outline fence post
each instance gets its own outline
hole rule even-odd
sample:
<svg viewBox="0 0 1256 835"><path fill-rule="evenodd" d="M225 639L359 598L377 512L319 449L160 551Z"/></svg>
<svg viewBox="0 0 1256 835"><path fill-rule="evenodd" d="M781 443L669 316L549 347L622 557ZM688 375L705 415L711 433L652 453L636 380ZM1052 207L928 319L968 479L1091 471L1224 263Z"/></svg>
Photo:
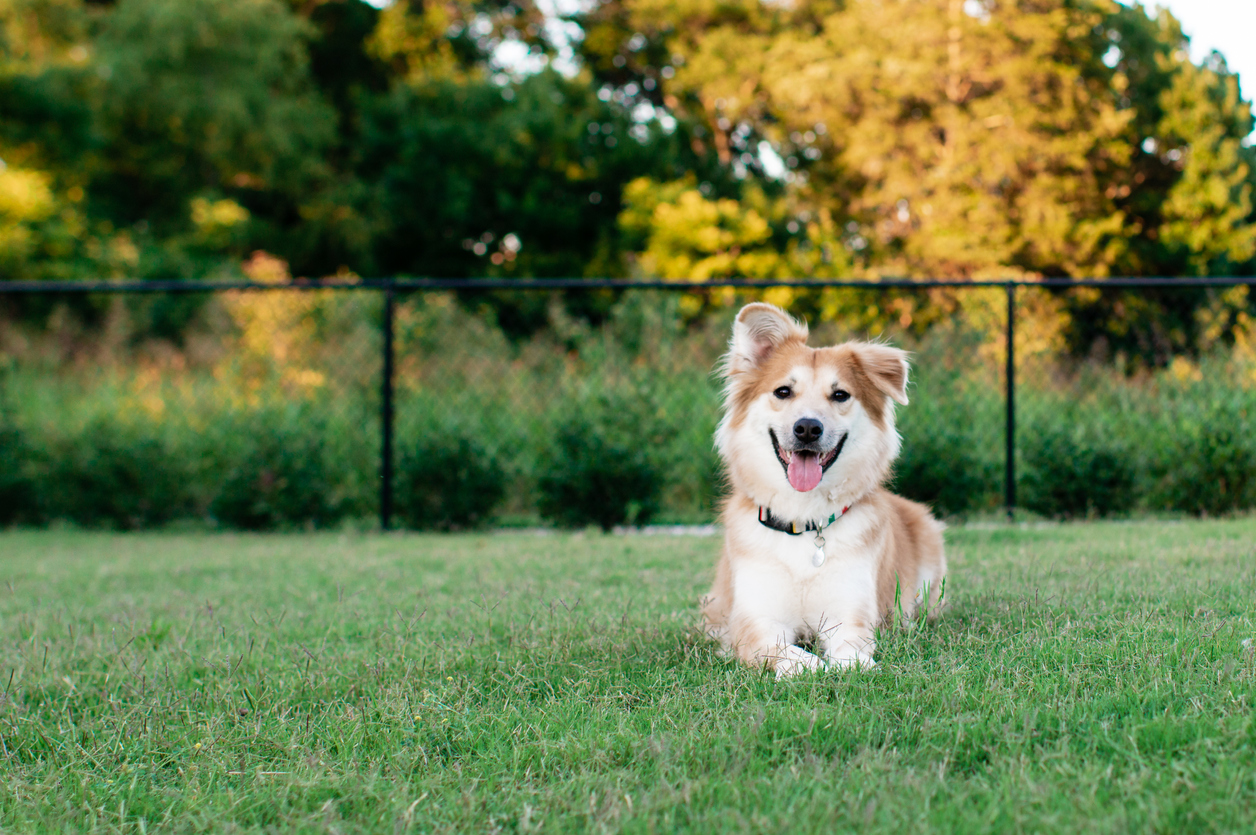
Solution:
<svg viewBox="0 0 1256 835"><path fill-rule="evenodd" d="M1015 449L1015 381L1014 336L1015 302L1016 284L1010 281L1006 284L1007 306L1006 345L1006 397L1005 498L1006 512L1010 522L1013 517L1016 500Z"/></svg>
<svg viewBox="0 0 1256 835"><path fill-rule="evenodd" d="M394 324L394 290L391 284L385 288L383 318L383 363L381 389L381 427L382 445L381 454L380 521L382 530L389 531L392 514L393 442Z"/></svg>

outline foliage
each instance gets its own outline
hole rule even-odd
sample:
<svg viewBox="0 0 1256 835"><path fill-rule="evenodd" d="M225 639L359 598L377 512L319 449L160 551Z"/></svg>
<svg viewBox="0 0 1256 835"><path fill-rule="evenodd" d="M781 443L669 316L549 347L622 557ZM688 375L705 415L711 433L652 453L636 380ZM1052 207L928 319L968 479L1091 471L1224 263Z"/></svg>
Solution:
<svg viewBox="0 0 1256 835"><path fill-rule="evenodd" d="M22 521L30 521L37 518L36 482L32 476L35 454L26 437L26 433L17 425L14 414L8 403L7 378L8 370L0 365L0 463L0 522L0 526Z"/></svg>
<svg viewBox="0 0 1256 835"><path fill-rule="evenodd" d="M32 494L35 485L29 477L30 450L21 431L7 422L0 422L0 458L5 464L0 470L0 525L6 525L29 517Z"/></svg>
<svg viewBox="0 0 1256 835"><path fill-rule="evenodd" d="M729 197L709 199L691 177L678 181L660 184L644 177L627 184L624 210L620 217L621 228L639 243L638 268L644 275L669 279L702 281L720 278L842 277L849 268L845 253L828 212L815 219L794 217L783 199L771 199L759 188L747 187L740 201Z"/></svg>
<svg viewBox="0 0 1256 835"><path fill-rule="evenodd" d="M394 507L405 527L416 530L462 530L485 524L493 518L506 493L509 474L503 471L503 461L484 441L485 427L464 420L453 426L427 425L411 428L398 444L394 485Z"/></svg>
<svg viewBox="0 0 1256 835"><path fill-rule="evenodd" d="M0 272L7 280L235 276L258 249L284 261L293 275L634 276L691 279L848 276L1233 275L1256 269L1256 148L1244 145L1254 120L1222 55L1192 63L1180 25L1166 12L1107 0L803 2L604 0L557 20L532 0L444 3L265 0L1 0L0 22ZM1077 356L1117 356L1158 367L1229 341L1254 302L1232 297L1216 317L1217 293L1167 289L1120 293L1067 292L1033 314ZM954 292L899 293L882 309L869 298L782 289L775 300L878 328L907 321L917 332L962 307ZM552 311L535 297L499 294L463 299L522 341L549 325ZM179 342L195 320L194 299L150 312L149 332ZM599 324L616 302L612 293L564 299L567 314ZM685 313L696 321L731 303L734 293L692 293ZM41 300L23 300L13 315L43 325L52 311ZM97 326L105 318L94 301L81 300L76 311Z"/></svg>
<svg viewBox="0 0 1256 835"><path fill-rule="evenodd" d="M330 181L326 157L334 132L334 115L311 85L305 43L311 31L278 0L167 2L163 0L125 0L105 8L77 2L46 3L36 41L59 33L58 49L32 50L29 61L8 68L7 84L0 84L0 154L44 178L55 207L29 222L25 258L11 261L11 276L39 278L202 276L247 251L250 238L274 235L274 220L303 213L306 227L316 220Z"/></svg>
<svg viewBox="0 0 1256 835"><path fill-rule="evenodd" d="M1111 2L962 3L958 0L766 4L754 2L661 4L650 0L611 0L575 16L590 35L581 47L596 76L630 100L662 105L693 130L693 142L714 147L724 164L771 189L782 189L795 215L829 219L857 274L876 276L1235 275L1252 270L1255 228L1250 195L1256 151L1241 144L1253 126L1251 110L1219 55L1193 65L1180 26L1169 14ZM1064 310L1074 320L1067 333L1074 355L1086 356L1098 338L1113 352L1157 365L1202 348L1195 314L1211 302L1206 293L1137 291L1123 294L1072 294ZM695 198L676 194L676 214L693 217ZM700 252L708 233L697 225L686 241ZM743 193L717 196L745 201Z"/></svg>
<svg viewBox="0 0 1256 835"><path fill-rule="evenodd" d="M673 174L678 150L656 120L632 117L618 102L601 100L587 80L543 72L515 78L488 72L496 49L508 41L533 50L538 60L549 50L542 18L531 4L392 4L381 12L358 0L324 3L131 0L105 5L76 0L15 0L0 6L0 22L15 58L0 69L0 186L0 264L11 278L198 276L233 269L253 248L275 253L300 274L329 275L348 267L360 273L571 275L621 270L615 223L622 185L636 176Z"/></svg>
<svg viewBox="0 0 1256 835"><path fill-rule="evenodd" d="M1162 440L1159 454L1152 465L1157 484L1150 490L1149 503L1154 507L1167 507L1202 515L1213 515L1245 510L1256 505L1256 444L1247 428L1256 406L1252 398L1213 389L1213 400L1202 407L1182 409L1183 414Z"/></svg>
<svg viewBox="0 0 1256 835"><path fill-rule="evenodd" d="M929 416L914 415L902 428L905 437L903 449L894 466L890 489L908 498L925 503L941 516L961 516L995 507L1000 497L998 489L1001 462L997 457L980 423L973 421L967 408L975 404L958 400L929 410ZM918 399L909 409L920 408Z"/></svg>
<svg viewBox="0 0 1256 835"><path fill-rule="evenodd" d="M1139 499L1135 489L1135 468L1130 459L1131 451L1129 439L1114 440L1097 427L1110 430L1096 414L1077 414L1066 409L1058 409L1021 428L1020 458L1024 468L1018 484L1018 505L1049 517L1066 517L1105 516L1131 510Z"/></svg>
<svg viewBox="0 0 1256 835"><path fill-rule="evenodd" d="M224 525L253 530L300 527L330 527L354 510L354 496L344 493L355 481L347 471L349 461L332 454L331 435L327 410L306 407L268 407L223 416L219 434L234 441L233 459L226 468L224 478L209 508L214 518Z"/></svg>
<svg viewBox="0 0 1256 835"><path fill-rule="evenodd" d="M656 124L637 124L623 108L602 101L587 84L547 71L505 87L488 80L459 83L441 79L398 87L372 105L364 117L360 172L374 187L370 200L379 223L374 250L378 270L435 275L580 276L592 269L619 272L614 232L623 185L638 176L664 173L666 161L675 154L674 141Z"/></svg>
<svg viewBox="0 0 1256 835"><path fill-rule="evenodd" d="M1238 78L1228 71L1223 58L1215 53L1198 66L1190 64L1179 23L1164 11L1151 18L1142 7L1118 7L1107 19L1104 35L1117 75L1127 84L1120 89L1133 115L1126 132L1131 149L1130 165L1110 186L1126 221L1124 253L1115 272L1128 275L1251 275L1256 229L1252 221L1251 187L1256 180L1256 151L1241 144L1254 128L1250 105L1239 97ZM1125 355L1164 365L1176 354L1209 350L1218 334L1207 335L1199 315L1217 303L1217 293L1188 288L1095 293L1075 292L1064 297L1070 317L1067 342L1075 354ZM1244 299L1233 311L1248 307Z"/></svg>
<svg viewBox="0 0 1256 835"><path fill-rule="evenodd" d="M218 209L209 217L198 217L192 199L228 192L247 205L251 192L294 197L317 187L324 165L322 157L332 136L333 114L311 88L305 44L309 29L278 0L192 0L176 3L159 0L122 0L106 20L96 45L98 73L105 77L100 129L107 135L127 138L111 149L107 170L93 197L117 204L111 215L152 224L190 219L201 234L246 220L249 214L238 206Z"/></svg>
<svg viewBox="0 0 1256 835"><path fill-rule="evenodd" d="M70 322L54 335L0 329L0 345L12 346L18 359L0 390L0 444L4 445L3 487L20 503L6 505L5 523L63 520L114 527L159 526L174 519L215 520L227 527L280 528L372 522L379 510L379 300L376 293L278 290L216 296L182 349L158 340L137 341L124 316L107 321L108 340L95 340ZM547 329L517 340L446 293L403 298L396 305L396 511L407 524L442 528L551 522L567 526L712 520L723 486L711 440L720 409L719 385L709 374L726 346L731 308L692 320L680 293L641 290L621 295L596 327L550 303ZM1018 344L1018 465L1021 505L1047 516L1159 513L1219 514L1256 508L1256 450L1243 430L1256 407L1256 354L1245 333L1233 349L1196 363L1179 357L1168 369L1136 373L1048 353L1051 339L1018 331L1032 341ZM972 299L963 315L916 338L909 333L887 337L914 352L910 404L897 411L903 448L891 487L950 516L977 516L1002 504L1004 459L1002 353L991 349L980 328L988 310ZM815 322L816 345L848 338L848 323ZM283 273L281 262L259 254L248 267L258 277ZM970 291L998 302L1002 292Z"/></svg>
<svg viewBox="0 0 1256 835"><path fill-rule="evenodd" d="M542 516L560 525L573 528L595 523L605 531L622 524L643 525L657 512L664 474L655 456L661 430L640 398L610 393L600 393L581 402L570 403L559 418L547 457L542 463L537 477L538 509Z"/></svg>
<svg viewBox="0 0 1256 835"><path fill-rule="evenodd" d="M380 14L378 25L369 39L368 50L379 59L388 63L393 75L406 81L421 83L431 79L446 78L460 79L483 74L494 54L509 38L514 45L523 46L536 57L546 56L552 50L545 33L545 19L538 5L530 0L488 0L488 2L431 4L407 2L389 3Z"/></svg>
<svg viewBox="0 0 1256 835"><path fill-rule="evenodd" d="M148 424L123 414L102 414L92 419L80 432L53 441L35 484L41 514L49 519L70 521L81 525L131 529L155 527L175 519L192 517L196 511L194 490L198 485L193 477L197 450L177 446L169 439L154 433ZM185 437L179 440L185 443L193 439Z"/></svg>

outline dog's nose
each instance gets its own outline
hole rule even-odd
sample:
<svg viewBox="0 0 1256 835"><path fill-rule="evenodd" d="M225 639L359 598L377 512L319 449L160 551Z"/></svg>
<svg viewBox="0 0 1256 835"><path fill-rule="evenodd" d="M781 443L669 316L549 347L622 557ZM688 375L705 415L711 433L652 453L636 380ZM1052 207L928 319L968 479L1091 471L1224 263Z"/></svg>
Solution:
<svg viewBox="0 0 1256 835"><path fill-rule="evenodd" d="M812 443L819 440L823 433L824 429L823 425L819 420L811 418L803 418L794 423L793 432L797 440L802 443L807 444Z"/></svg>

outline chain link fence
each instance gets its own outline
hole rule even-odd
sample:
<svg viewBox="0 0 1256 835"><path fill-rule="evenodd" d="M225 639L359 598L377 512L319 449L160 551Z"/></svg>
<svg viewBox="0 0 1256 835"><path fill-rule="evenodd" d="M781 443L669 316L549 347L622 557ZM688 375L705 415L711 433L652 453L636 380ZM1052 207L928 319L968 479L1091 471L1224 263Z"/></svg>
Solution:
<svg viewBox="0 0 1256 835"><path fill-rule="evenodd" d="M1248 279L1006 282L817 282L427 281L399 280L266 283L139 282L62 285L0 282L0 524L71 523L136 529L187 521L249 530L349 525L455 530L483 526L603 526L711 521L723 487L711 440L720 409L720 383L713 373L741 303L771 300L810 320L814 344L879 337L914 352L911 403L898 414L905 445L892 486L948 515L969 517L1017 512L1052 517L1245 511L1256 505L1256 443L1245 429L1256 400L1256 364L1248 337ZM1163 296L1153 311L1138 306Z"/></svg>

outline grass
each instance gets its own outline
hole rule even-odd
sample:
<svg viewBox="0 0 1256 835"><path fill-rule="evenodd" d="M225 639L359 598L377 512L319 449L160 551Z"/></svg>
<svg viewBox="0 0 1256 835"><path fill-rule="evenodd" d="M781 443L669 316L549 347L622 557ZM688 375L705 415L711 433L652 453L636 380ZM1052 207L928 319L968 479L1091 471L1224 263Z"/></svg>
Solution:
<svg viewBox="0 0 1256 835"><path fill-rule="evenodd" d="M875 672L822 675L780 683L720 659L695 628L695 599L706 589L719 541L711 538L513 534L456 536L99 534L58 531L0 533L0 825L7 831L703 831L1249 831L1256 808L1256 660L1242 641L1256 637L1256 519L956 528L949 533L952 610L936 626L884 634Z"/></svg>

